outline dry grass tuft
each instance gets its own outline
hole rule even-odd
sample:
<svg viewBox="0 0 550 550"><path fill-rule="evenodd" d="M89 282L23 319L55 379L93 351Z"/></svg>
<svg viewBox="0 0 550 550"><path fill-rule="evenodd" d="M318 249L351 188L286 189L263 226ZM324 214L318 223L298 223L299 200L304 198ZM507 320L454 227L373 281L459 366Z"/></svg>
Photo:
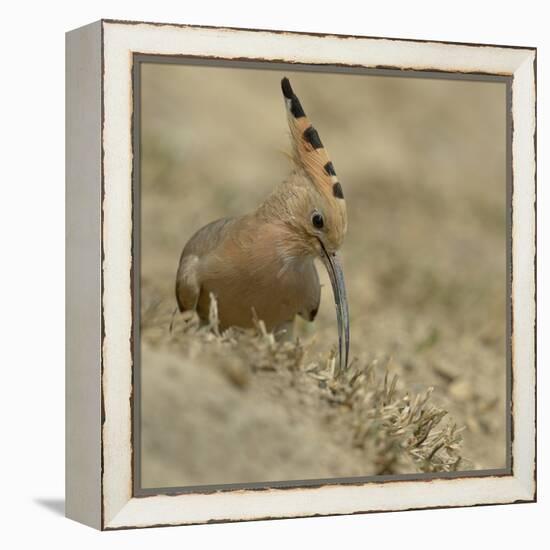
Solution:
<svg viewBox="0 0 550 550"><path fill-rule="evenodd" d="M350 449L363 453L371 471L377 475L385 475L407 472L450 472L465 468L469 462L461 454L463 429L447 418L449 413L434 402L432 387L414 395L405 389L396 375L392 375L391 360L352 361L347 371L339 374L336 368L337 363L334 351L309 359L315 352L315 339L305 343L298 338L292 341L282 341L266 330L264 322L257 319L253 330L232 328L222 332L219 327L217 301L212 296L209 323L201 324L194 312L176 316L173 330L167 331L167 319L162 317L156 304L142 315L142 331L151 333L186 357L206 356L209 367L220 369L234 385L246 389L252 377L275 376L278 383L290 385L302 392L315 395L320 413L334 418Z"/></svg>

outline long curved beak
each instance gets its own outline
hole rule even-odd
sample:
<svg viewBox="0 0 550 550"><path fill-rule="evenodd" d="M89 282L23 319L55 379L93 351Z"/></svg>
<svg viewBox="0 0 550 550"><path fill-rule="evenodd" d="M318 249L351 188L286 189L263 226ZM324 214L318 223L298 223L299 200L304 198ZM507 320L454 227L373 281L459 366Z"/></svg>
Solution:
<svg viewBox="0 0 550 550"><path fill-rule="evenodd" d="M321 258L328 272L332 286L336 310L338 326L339 348L339 373L343 372L348 367L349 345L350 341L349 332L349 313L343 271L338 253L329 253L319 239L322 251Z"/></svg>

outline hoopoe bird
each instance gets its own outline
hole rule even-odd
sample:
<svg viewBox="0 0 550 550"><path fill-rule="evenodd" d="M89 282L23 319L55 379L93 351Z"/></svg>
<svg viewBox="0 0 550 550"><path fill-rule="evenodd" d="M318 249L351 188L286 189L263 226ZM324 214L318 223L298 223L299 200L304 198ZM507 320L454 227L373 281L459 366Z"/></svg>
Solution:
<svg viewBox="0 0 550 550"><path fill-rule="evenodd" d="M347 367L349 350L349 316L343 272L338 252L347 230L347 216L342 187L317 131L310 123L288 79L283 77L281 86L286 108L292 148L292 170L287 179L276 187L268 198L253 211L242 216L213 221L196 232L183 248L177 272L175 292L180 311L195 310L202 321L208 320L211 293L216 297L221 330L231 326L247 328L253 326L254 318L263 320L267 329L276 333L291 328L296 314L311 322L315 319L320 303L320 285L314 259L319 258L327 269L333 292L337 315L340 371Z"/></svg>

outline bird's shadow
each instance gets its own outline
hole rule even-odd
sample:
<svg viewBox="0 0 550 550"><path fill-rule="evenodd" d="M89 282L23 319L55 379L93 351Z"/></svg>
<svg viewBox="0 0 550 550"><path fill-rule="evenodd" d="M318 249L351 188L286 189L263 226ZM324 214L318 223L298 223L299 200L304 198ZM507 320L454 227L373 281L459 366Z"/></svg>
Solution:
<svg viewBox="0 0 550 550"><path fill-rule="evenodd" d="M35 498L34 502L40 506L49 510L55 514L65 516L65 500L62 498Z"/></svg>

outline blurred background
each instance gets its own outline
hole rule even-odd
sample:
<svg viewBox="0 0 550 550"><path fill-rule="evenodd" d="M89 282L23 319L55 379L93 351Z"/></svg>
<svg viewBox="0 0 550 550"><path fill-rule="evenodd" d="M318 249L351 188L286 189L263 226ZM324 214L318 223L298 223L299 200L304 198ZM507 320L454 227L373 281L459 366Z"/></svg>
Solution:
<svg viewBox="0 0 550 550"><path fill-rule="evenodd" d="M377 467L342 441L316 416L314 403L281 389L280 381L270 379L241 388L211 368L214 357L198 345L176 350L166 336L174 304L175 275L182 247L197 229L217 218L243 214L255 208L289 172L289 139L280 81L286 74L328 150L343 187L348 209L348 232L342 251L351 317L351 355L366 360L388 360L406 391L419 392L433 385L435 399L464 430L463 453L474 470L506 467L506 89L504 83L441 79L228 68L144 63L141 70L141 304L142 308L141 471L143 488L375 474ZM295 334L312 343L312 357L333 347L337 338L335 314L329 281L321 265L322 299L317 320L311 324L297 320Z"/></svg>

